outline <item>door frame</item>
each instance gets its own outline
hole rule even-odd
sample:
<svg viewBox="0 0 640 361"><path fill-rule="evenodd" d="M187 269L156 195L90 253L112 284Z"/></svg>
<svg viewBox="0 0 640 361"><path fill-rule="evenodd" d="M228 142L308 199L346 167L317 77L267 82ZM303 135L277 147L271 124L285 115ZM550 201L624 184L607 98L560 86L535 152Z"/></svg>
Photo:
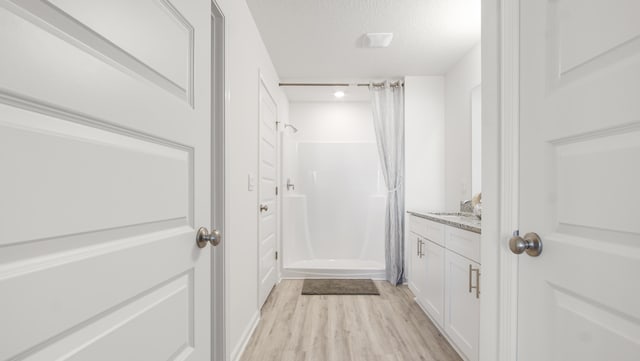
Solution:
<svg viewBox="0 0 640 361"><path fill-rule="evenodd" d="M483 293L481 305L480 338L480 361L517 361L518 281L518 258L509 251L507 244L514 230L518 230L519 188L519 30L519 0L482 0L482 142L482 176L484 208L481 248Z"/></svg>
<svg viewBox="0 0 640 361"><path fill-rule="evenodd" d="M225 316L228 303L227 296L227 284L228 266L225 261L228 257L228 248L225 241L230 239L228 232L230 229L226 215L230 207L228 199L225 195L225 184L229 182L227 169L226 137L225 125L228 114L229 86L226 76L227 53L226 48L227 41L226 20L223 12L215 0L211 0L211 125L211 192L212 198L211 209L211 228L216 228L222 235L223 241L216 247L210 247L212 264L211 269L211 299L213 305L211 315L211 360L222 361L227 359L227 320Z"/></svg>

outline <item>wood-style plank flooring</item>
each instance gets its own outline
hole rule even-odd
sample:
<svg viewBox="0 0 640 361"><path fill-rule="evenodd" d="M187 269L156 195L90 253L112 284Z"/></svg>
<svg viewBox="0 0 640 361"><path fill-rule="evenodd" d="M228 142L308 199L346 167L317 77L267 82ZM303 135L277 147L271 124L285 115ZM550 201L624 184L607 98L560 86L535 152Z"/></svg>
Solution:
<svg viewBox="0 0 640 361"><path fill-rule="evenodd" d="M263 308L260 323L249 341L241 360L246 361L413 361L421 360L436 361L457 361L461 359L414 301L414 296L406 286L395 287L384 281L375 281L381 296L301 296L302 280L284 280L274 288Z"/></svg>

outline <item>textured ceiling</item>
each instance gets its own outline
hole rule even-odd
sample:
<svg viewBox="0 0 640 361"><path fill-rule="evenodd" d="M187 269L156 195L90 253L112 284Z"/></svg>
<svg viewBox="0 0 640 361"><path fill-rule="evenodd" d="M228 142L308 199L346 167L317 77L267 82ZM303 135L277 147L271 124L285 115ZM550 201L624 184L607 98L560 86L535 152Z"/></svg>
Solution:
<svg viewBox="0 0 640 361"><path fill-rule="evenodd" d="M442 75L480 40L480 0L246 0L279 75L283 81L341 81L376 80L401 77L405 75ZM363 48L361 44L363 34L368 32L393 32L394 37L390 47L377 49Z"/></svg>

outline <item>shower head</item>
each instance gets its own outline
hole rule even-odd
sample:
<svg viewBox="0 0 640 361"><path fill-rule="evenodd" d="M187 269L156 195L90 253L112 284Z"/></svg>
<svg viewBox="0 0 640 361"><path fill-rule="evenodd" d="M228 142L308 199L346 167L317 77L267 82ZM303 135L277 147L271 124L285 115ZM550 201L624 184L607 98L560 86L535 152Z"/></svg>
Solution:
<svg viewBox="0 0 640 361"><path fill-rule="evenodd" d="M285 123L284 128L285 126L285 130L288 127L292 129L294 134L295 133L299 131L298 130L295 126L291 124Z"/></svg>

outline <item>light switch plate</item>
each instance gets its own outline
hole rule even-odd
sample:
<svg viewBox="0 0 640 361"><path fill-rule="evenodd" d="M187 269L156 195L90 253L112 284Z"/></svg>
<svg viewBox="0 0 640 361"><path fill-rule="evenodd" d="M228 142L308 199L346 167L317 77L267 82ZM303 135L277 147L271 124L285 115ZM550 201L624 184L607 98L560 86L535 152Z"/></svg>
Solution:
<svg viewBox="0 0 640 361"><path fill-rule="evenodd" d="M248 191L253 191L255 188L256 184L256 180L254 176L250 172L248 175Z"/></svg>

